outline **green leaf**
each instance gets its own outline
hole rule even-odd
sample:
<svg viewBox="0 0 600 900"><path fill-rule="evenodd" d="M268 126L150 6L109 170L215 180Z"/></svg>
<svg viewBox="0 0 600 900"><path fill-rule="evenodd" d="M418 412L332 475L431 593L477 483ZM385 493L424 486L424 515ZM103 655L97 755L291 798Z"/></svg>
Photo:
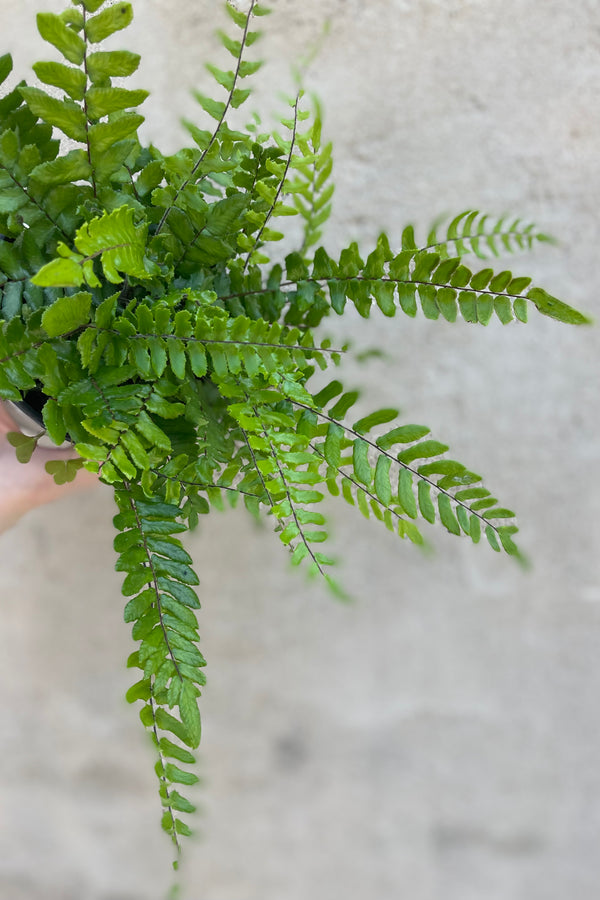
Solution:
<svg viewBox="0 0 600 900"><path fill-rule="evenodd" d="M55 62L37 62L32 67L38 77L43 83L57 87L66 92L74 100L83 100L86 86L86 79L85 74L81 69L68 66Z"/></svg>
<svg viewBox="0 0 600 900"><path fill-rule="evenodd" d="M512 510L500 507L496 507L488 510L484 514L485 518L493 519L500 518L512 518L516 515Z"/></svg>
<svg viewBox="0 0 600 900"><path fill-rule="evenodd" d="M87 21L86 30L87 39L92 43L99 43L116 32L127 27L133 21L133 10L131 4L127 2L118 2Z"/></svg>
<svg viewBox="0 0 600 900"><path fill-rule="evenodd" d="M463 532L468 535L470 535L470 524L469 515L465 507L458 505L454 511L457 519Z"/></svg>
<svg viewBox="0 0 600 900"><path fill-rule="evenodd" d="M222 70L210 63L206 63L205 68L212 74L216 81L228 91L233 89L235 82L235 77L233 71L226 71Z"/></svg>
<svg viewBox="0 0 600 900"><path fill-rule="evenodd" d="M83 31L84 21L83 14L79 9L66 9L59 15L65 23L70 26L77 32Z"/></svg>
<svg viewBox="0 0 600 900"><path fill-rule="evenodd" d="M378 497L386 507L390 505L392 499L392 495L389 475L391 460L387 457L383 456L379 456L375 470L374 484L375 492Z"/></svg>
<svg viewBox="0 0 600 900"><path fill-rule="evenodd" d="M182 720L186 728L188 736L187 744L193 748L198 747L201 737L201 723L197 700L196 691L193 685L186 681L183 686L179 700L179 708Z"/></svg>
<svg viewBox="0 0 600 900"><path fill-rule="evenodd" d="M412 518L417 518L417 507L412 486L412 474L406 469L401 469L399 474L398 485L398 496L401 504L406 514Z"/></svg>
<svg viewBox="0 0 600 900"><path fill-rule="evenodd" d="M170 438L156 424L148 414L142 410L139 414L135 426L139 433L160 450L170 452L172 448Z"/></svg>
<svg viewBox="0 0 600 900"><path fill-rule="evenodd" d="M21 313L23 292L23 283L19 282L13 282L5 285L3 290L1 307L2 311L3 319L10 320Z"/></svg>
<svg viewBox="0 0 600 900"><path fill-rule="evenodd" d="M183 836L192 836L193 832L192 831L187 824L186 824L181 820L178 817L175 821L175 829L177 833Z"/></svg>
<svg viewBox="0 0 600 900"><path fill-rule="evenodd" d="M128 90L124 88L106 87L93 87L88 90L86 96L88 115L93 119L98 119L115 112L140 105L148 97L149 92L145 90Z"/></svg>
<svg viewBox="0 0 600 900"><path fill-rule="evenodd" d="M416 250L417 246L415 241L414 232L413 226L408 225L403 231L401 240L402 242L402 250Z"/></svg>
<svg viewBox="0 0 600 900"><path fill-rule="evenodd" d="M404 464L408 464L419 459L432 457L445 453L450 447L437 441L431 440L427 440L415 445L398 454L398 460Z"/></svg>
<svg viewBox="0 0 600 900"><path fill-rule="evenodd" d="M91 168L87 157L87 153L83 150L74 150L56 159L42 163L34 168L30 175L31 179L48 186L63 184L89 179L91 172Z"/></svg>
<svg viewBox="0 0 600 900"><path fill-rule="evenodd" d="M234 22L239 28L243 29L245 28L248 16L248 14L236 9L231 3L227 3L225 8L228 14Z"/></svg>
<svg viewBox="0 0 600 900"><path fill-rule="evenodd" d="M173 809L181 812L192 813L196 811L196 807L178 792L172 789L169 793L169 806ZM160 740L166 740L165 738Z"/></svg>
<svg viewBox="0 0 600 900"><path fill-rule="evenodd" d="M175 744L167 738L162 737L159 742L159 748L162 754L167 757L176 759L180 761L191 765L195 763L195 757L187 750Z"/></svg>
<svg viewBox="0 0 600 900"><path fill-rule="evenodd" d="M92 297L90 293L80 292L72 296L59 298L49 307L45 311L42 317L42 326L50 337L57 337L71 332L87 324L91 318L91 307Z"/></svg>
<svg viewBox="0 0 600 900"><path fill-rule="evenodd" d="M129 703L133 703L139 700L148 701L151 696L151 684L150 679L144 679L139 681L131 687L129 689L126 693L126 701Z"/></svg>
<svg viewBox="0 0 600 900"><path fill-rule="evenodd" d="M485 529L485 534L488 541L493 550L497 552L501 552L501 550L497 537L495 530L491 526L487 525Z"/></svg>
<svg viewBox="0 0 600 900"><path fill-rule="evenodd" d="M203 377L207 371L207 363L206 354L204 348L200 343L190 342L188 345L188 354L192 371L196 377Z"/></svg>
<svg viewBox="0 0 600 900"><path fill-rule="evenodd" d="M148 410L165 419L172 419L177 418L185 412L185 408L184 404L177 402L173 403L168 401L154 391L148 399L146 403Z"/></svg>
<svg viewBox="0 0 600 900"><path fill-rule="evenodd" d="M184 381L186 374L186 354L182 342L172 338L167 338L167 348L171 370L177 379Z"/></svg>
<svg viewBox="0 0 600 900"><path fill-rule="evenodd" d="M400 443L411 443L418 440L431 432L427 427L413 424L399 427L378 438L375 442L382 450L387 451L393 446Z"/></svg>
<svg viewBox="0 0 600 900"><path fill-rule="evenodd" d="M456 535L460 535L461 531L459 524L451 505L450 498L445 493L440 493L438 496L438 506L441 522L448 531Z"/></svg>
<svg viewBox="0 0 600 900"><path fill-rule="evenodd" d="M123 433L121 440L135 465L141 470L149 469L150 463L148 455L139 440L131 430Z"/></svg>
<svg viewBox="0 0 600 900"><path fill-rule="evenodd" d="M592 320L577 310L571 307L549 294L544 290L540 288L531 288L527 294L527 298L532 301L540 313L568 324L591 324Z"/></svg>
<svg viewBox="0 0 600 900"><path fill-rule="evenodd" d="M350 391L343 394L339 400L329 409L329 414L332 418L339 419L344 417L348 411L354 404L358 398L360 392L356 391Z"/></svg>
<svg viewBox="0 0 600 900"><path fill-rule="evenodd" d="M180 515L181 511L177 505L163 502L153 498L151 502L139 499L136 499L135 503L138 513L145 518L152 518L150 517L163 518L176 517Z"/></svg>
<svg viewBox="0 0 600 900"><path fill-rule="evenodd" d="M176 540L162 538L146 537L146 545L150 550L168 557L179 562L192 564L192 560L190 556Z"/></svg>
<svg viewBox="0 0 600 900"><path fill-rule="evenodd" d="M116 284L124 282L123 275L129 275L140 278L148 278L148 273L143 265L147 225L136 227L134 223L135 210L131 207L122 206L84 224L77 232L74 243L78 251L89 258L100 256L105 276L109 282Z"/></svg>
<svg viewBox="0 0 600 900"><path fill-rule="evenodd" d="M414 284L400 283L397 286L400 305L404 313L414 318L417 314L416 291L416 287Z"/></svg>
<svg viewBox="0 0 600 900"><path fill-rule="evenodd" d="M435 508L432 501L430 493L430 485L427 481L420 480L418 484L418 500L421 513L426 520L432 524L435 522Z"/></svg>
<svg viewBox="0 0 600 900"><path fill-rule="evenodd" d="M123 596L132 596L136 594L152 582L153 578L152 571L148 568L135 570L127 574L123 582L121 589Z"/></svg>
<svg viewBox="0 0 600 900"><path fill-rule="evenodd" d="M8 432L6 436L9 443L15 448L17 460L24 465L29 462L37 445L39 435L30 437L18 432Z"/></svg>
<svg viewBox="0 0 600 900"><path fill-rule="evenodd" d="M42 410L42 414L45 428L53 442L57 445L62 444L66 438L66 427L61 408L54 399L50 398L45 403Z"/></svg>
<svg viewBox="0 0 600 900"><path fill-rule="evenodd" d="M162 575L166 575L175 579L187 585L199 585L198 575L187 565L170 558L157 557L153 557L153 564L156 572ZM175 592L181 590L181 586L178 588L174 588Z"/></svg>
<svg viewBox="0 0 600 900"><path fill-rule="evenodd" d="M397 409L385 408L372 413L354 423L351 429L359 434L366 434L373 428L379 425L384 424L396 418L400 412Z"/></svg>
<svg viewBox="0 0 600 900"><path fill-rule="evenodd" d="M71 100L61 100L51 97L39 88L29 87L20 87L19 89L32 113L40 118L48 124L57 127L68 137L79 142L85 142L87 134L87 122L84 112L78 104Z"/></svg>
<svg viewBox="0 0 600 900"><path fill-rule="evenodd" d="M225 113L226 109L225 103L221 101L216 101L209 97L197 91L193 91L194 97L204 110L209 115L217 121L220 121Z"/></svg>
<svg viewBox="0 0 600 900"><path fill-rule="evenodd" d="M471 515L470 520L470 536L474 543L478 543L480 539L481 531L481 521L479 517L475 515Z"/></svg>
<svg viewBox="0 0 600 900"><path fill-rule="evenodd" d="M138 69L141 59L140 55L124 50L117 50L113 51L97 51L87 56L87 69L89 78L92 82L103 81L107 78L120 77L127 77L131 75Z"/></svg>
<svg viewBox="0 0 600 900"><path fill-rule="evenodd" d="M155 594L152 589L148 589L129 600L124 609L124 621L127 623L135 622L150 608L155 599Z"/></svg>
<svg viewBox="0 0 600 900"><path fill-rule="evenodd" d="M359 438L354 441L353 452L353 463L354 469L357 479L367 486L371 486L372 472L368 457L369 448L367 443L363 440Z"/></svg>
<svg viewBox="0 0 600 900"><path fill-rule="evenodd" d="M200 608L200 603L196 594L191 587L161 575L158 579L158 584L161 590L165 591L172 595L176 600L184 605L194 609ZM161 560L162 565L158 568L166 572L167 570L164 563L169 561ZM155 530L151 528L150 533L158 534L163 533L159 530ZM186 530L184 525L183 529L179 528L178 530Z"/></svg>
<svg viewBox="0 0 600 900"><path fill-rule="evenodd" d="M57 258L44 266L39 270L35 276L31 278L32 283L41 287L77 287L81 286L84 280L83 271L81 265L75 260L71 259Z"/></svg>
<svg viewBox="0 0 600 900"><path fill-rule="evenodd" d="M0 56L0 84L2 84L8 77L12 71L13 67L13 60L11 54L8 53Z"/></svg>
<svg viewBox="0 0 600 900"><path fill-rule="evenodd" d="M341 442L345 435L345 431L343 427L334 423L329 423L328 429L323 451L326 461L334 468L339 466L341 462Z"/></svg>
<svg viewBox="0 0 600 900"><path fill-rule="evenodd" d="M474 274L471 279L471 286L474 290L479 291L486 289L493 275L493 270L490 268L486 268Z"/></svg>
<svg viewBox="0 0 600 900"><path fill-rule="evenodd" d="M107 459L109 450L105 447L94 444L83 442L76 443L76 449L79 454L86 459L98 462L102 462Z"/></svg>
<svg viewBox="0 0 600 900"><path fill-rule="evenodd" d="M42 38L57 48L68 61L78 66L82 64L85 56L85 42L73 29L69 28L59 16L53 13L42 13L37 14L37 27Z"/></svg>
<svg viewBox="0 0 600 900"><path fill-rule="evenodd" d="M93 125L89 130L89 141L94 158L101 162L102 157L113 145L135 133L144 120L142 115L132 112L124 112L112 121Z"/></svg>
<svg viewBox="0 0 600 900"><path fill-rule="evenodd" d="M198 744L192 744L186 726L165 710L160 707L156 710L156 721L157 725L162 731L166 731L173 734L189 746L198 746Z"/></svg>
<svg viewBox="0 0 600 900"><path fill-rule="evenodd" d="M198 776L193 773L188 772L171 763L167 763L165 770L166 776L171 782L176 783L190 785L196 784L199 780Z"/></svg>
<svg viewBox="0 0 600 900"><path fill-rule="evenodd" d="M81 3L88 12L92 13L96 12L105 0L81 0Z"/></svg>
<svg viewBox="0 0 600 900"><path fill-rule="evenodd" d="M77 461L72 460L53 460L45 463L45 468L48 473L52 475L56 483L60 485L73 481L76 475L76 469L73 468L71 464Z"/></svg>

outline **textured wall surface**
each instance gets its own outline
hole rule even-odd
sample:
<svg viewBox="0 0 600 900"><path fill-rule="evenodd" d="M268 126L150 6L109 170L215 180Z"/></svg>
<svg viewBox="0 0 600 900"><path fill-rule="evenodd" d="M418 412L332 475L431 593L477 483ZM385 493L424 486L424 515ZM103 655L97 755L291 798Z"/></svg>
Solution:
<svg viewBox="0 0 600 900"><path fill-rule="evenodd" d="M523 545L535 564L528 575L485 548L435 532L430 560L346 507L332 506L337 550L346 558L341 575L358 600L344 608L288 571L286 558L268 527L258 532L241 511L207 520L189 542L201 577L201 629L209 679L203 703L202 839L188 846L182 900L566 900L597 900L600 888L600 617L598 328L576 330L532 314L529 326L475 326L375 316L367 323L355 317L330 323L332 335L351 335L360 349L382 343L389 357L362 367L344 366L348 386L366 378L365 406L400 404L409 421L425 422L520 515ZM328 245L336 249L355 237L366 248L384 226L395 246L407 221L426 227L437 214L470 208L521 213L560 238L561 244L509 264L598 318L598 279L600 5L594 0L277 0L262 50L272 60L260 77L255 102L266 116L277 108L276 91L289 85L289 65L316 41L328 16L332 28L308 80L324 101L327 134L335 140L337 194ZM170 849L159 829L152 756L134 711L121 699L131 679L123 664L130 649L111 546L111 492L101 489L32 513L0 541L0 669L3 766L0 775L0 894L10 900L160 900L168 884ZM202 61L220 56L211 34L222 18L213 0L136 0L137 17L127 44L145 54L138 81L155 92L146 105L145 136L167 150L178 148L178 116L200 117L187 89L208 84ZM3 50L12 49L21 74L47 51L33 31L36 9L61 10L60 0L0 0Z"/></svg>

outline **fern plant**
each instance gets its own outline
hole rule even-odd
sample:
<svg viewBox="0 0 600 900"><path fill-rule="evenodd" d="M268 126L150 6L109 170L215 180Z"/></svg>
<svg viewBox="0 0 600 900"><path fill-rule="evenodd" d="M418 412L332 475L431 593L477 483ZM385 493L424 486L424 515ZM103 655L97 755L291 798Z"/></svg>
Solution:
<svg viewBox="0 0 600 900"><path fill-rule="evenodd" d="M253 516L269 515L294 564L324 578L337 596L345 595L331 575L332 558L321 547L328 537L326 519L318 507L327 491L415 544L423 543L422 523L439 523L454 536L487 541L495 551L519 557L513 511L500 504L478 474L447 455L449 446L431 437L429 427L399 420L397 409L382 408L356 420L351 411L359 395L334 379L318 390L312 387L312 374L338 364L347 347L336 348L319 332L325 319L354 305L362 317L400 314L486 325L495 314L503 324L526 321L531 308L568 324L583 324L587 318L527 279L479 262L549 239L532 225L467 210L419 242L410 225L394 247L384 233L366 255L353 243L334 258L319 243L331 206L331 144L322 142L320 107L307 108L300 89L277 131L263 133L257 117L242 131L230 125L230 113L248 101L247 82L261 64L246 56L259 35L253 22L269 10L255 0L246 14L227 3L232 32L219 35L232 60L230 71L207 65L216 83L215 98L196 92L201 124L185 122L192 144L169 156L137 139L147 92L112 84L135 73L141 57L126 50L103 49L103 41L130 24L134 13L130 2L71 0L64 12L37 15L39 33L63 58L33 65L42 88L20 83L0 100L0 397L38 412L41 427L37 436L10 435L20 460L26 463L43 433L57 445L71 440L78 458L47 464L57 482L72 480L83 466L114 490L117 568L124 575L125 616L136 645L127 665L140 672L126 699L141 703L140 717L154 744L163 826L178 850L194 808L184 794L197 779L192 767L200 740L199 698L205 677L196 616L198 579L181 538L213 509L242 502ZM286 220L294 215L303 223L299 246L281 265L270 263L270 246L284 238ZM0 57L0 84L11 74L12 58Z"/></svg>

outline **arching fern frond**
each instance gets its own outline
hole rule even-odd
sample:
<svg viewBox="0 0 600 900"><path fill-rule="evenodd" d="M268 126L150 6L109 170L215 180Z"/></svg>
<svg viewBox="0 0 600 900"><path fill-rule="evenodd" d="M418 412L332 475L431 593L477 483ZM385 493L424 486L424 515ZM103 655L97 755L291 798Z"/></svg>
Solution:
<svg viewBox="0 0 600 900"><path fill-rule="evenodd" d="M198 155L193 154L181 181L166 205L157 226L156 235L161 233L170 217L173 210L181 206L180 195L199 180L217 176L221 172L233 168L227 161L232 144L237 142L248 143L248 136L232 130L227 125L227 116L230 110L240 107L248 98L251 91L237 87L238 81L255 73L260 67L260 63L243 60L245 50L259 38L260 33L251 31L250 24L253 16L265 15L268 11L267 7L259 5L258 0L252 0L247 13L242 13L227 1L225 7L233 21L242 33L239 41L231 38L223 32L218 32L222 44L235 60L235 71L224 71L210 64L206 67L219 86L225 88L228 97L222 102L194 90L194 96L204 111L218 123L212 130L202 131L192 124L184 120L184 124L190 132L200 151ZM222 136L225 146L221 145Z"/></svg>
<svg viewBox="0 0 600 900"><path fill-rule="evenodd" d="M317 249L312 263L308 265L299 252L289 254L285 261L285 279L279 266L274 266L266 285L257 285L255 280L223 279L218 287L221 299L233 308L238 301L247 313L251 304L260 311L269 308L277 310L287 323L301 327L316 327L331 310L341 316L348 301L353 303L362 317L368 318L374 305L386 316L393 317L399 309L410 317L415 317L420 306L425 317L453 322L460 316L467 322L487 325L494 314L505 324L515 319L526 323L530 303L542 314L568 324L587 324L590 319L540 287L532 286L530 277L515 276L508 270L495 272L489 267L473 273L458 257L441 258L438 254L408 248L395 255L391 250L387 236L382 233L375 248L364 262L355 243L344 249L337 260L332 259L322 246Z"/></svg>
<svg viewBox="0 0 600 900"><path fill-rule="evenodd" d="M274 177L274 185L261 180L256 181L255 188L258 194L263 201L262 208L256 207L252 210L252 223L256 228L256 234L249 238L238 239L241 249L248 250L244 263L244 271L250 264L255 265L269 262L269 257L257 250L263 243L282 240L284 235L267 226L272 217L296 215L296 209L285 205L280 198L291 188L287 183L290 172L298 163L296 152L299 123L308 117L308 112L301 110L299 105L303 95L300 90L293 99L288 101L292 111L292 118L282 120L282 124L290 131L289 138L285 138L275 131L273 136L281 155L280 158L267 160L266 167Z"/></svg>
<svg viewBox="0 0 600 900"><path fill-rule="evenodd" d="M511 537L518 530L512 521L502 525L497 522L514 519L514 512L500 506L489 490L481 485L482 478L459 462L445 457L448 446L430 438L430 428L413 424L399 425L376 437L369 435L372 430L395 419L396 410L384 409L362 418L349 427L342 420L357 400L357 391L343 393L341 382L334 381L315 395L311 405L292 400L298 411L297 429L309 439L310 447L328 467L321 477L333 495L341 495L368 518L372 514L390 529L421 544L422 538L412 522L420 516L433 525L437 519L453 535L467 534L477 544L483 531L493 549L497 551L502 547L511 555L521 557Z"/></svg>
<svg viewBox="0 0 600 900"><path fill-rule="evenodd" d="M496 273L488 268L474 273L457 258L441 259L438 254L407 249L396 255L391 254L387 237L383 235L365 263L360 256L358 248L354 243L342 251L338 262L333 261L322 247L317 250L311 272L298 253L286 258L288 280L280 286L287 287L293 284L312 284L327 287L332 308L340 315L349 299L364 318L368 317L374 301L384 315L394 316L398 308L411 317L417 314L419 303L426 318L435 319L441 317L453 323L459 314L468 322L487 324L495 313L504 325L515 318L526 322L528 300L543 314L566 323L583 324L589 321L585 316L540 288L529 288L532 279L513 275L507 270Z"/></svg>
<svg viewBox="0 0 600 900"><path fill-rule="evenodd" d="M403 234L403 249L418 249L422 252L433 252L439 255L441 259L461 257L472 252L481 259L499 256L503 253L513 253L521 250L531 250L535 243L552 243L553 239L541 231L532 223L527 223L520 219L506 216L494 218L477 210L467 210L454 217L446 227L444 232L440 232L441 222L434 223L428 235L426 245L417 248L412 227L408 225Z"/></svg>
<svg viewBox="0 0 600 900"><path fill-rule="evenodd" d="M128 665L142 670L143 676L127 693L128 702L144 701L139 718L149 730L158 753L156 771L159 781L159 793L163 809L162 825L179 851L179 836L192 834L189 827L177 814L193 812L195 808L181 793L181 785L194 785L198 776L177 764L193 765L196 760L190 750L199 746L201 730L197 699L206 680L202 670L206 662L197 647L199 638L194 610L200 606L193 588L199 581L190 565L191 559L175 535L186 530L186 526L177 522L180 512L177 506L162 501L158 496L146 497L140 489L126 482L116 486L115 497L120 510L115 523L119 532L114 544L119 556L116 569L126 573L122 592L129 599L125 608L125 621L133 623L132 636L141 646L129 658Z"/></svg>
<svg viewBox="0 0 600 900"><path fill-rule="evenodd" d="M270 388L257 391L255 386L251 394L239 378L236 386L229 384L228 391L236 400L229 406L229 412L240 426L247 449L249 465L254 469L262 489L257 495L277 522L276 530L282 542L291 551L291 561L294 566L307 561L309 576L321 575L339 597L345 594L327 570L335 561L316 547L328 539L324 516L312 507L323 500L323 493L317 487L323 480L320 470L321 462L316 454L308 451L308 438L296 430L296 416L284 401L286 396Z"/></svg>
<svg viewBox="0 0 600 900"><path fill-rule="evenodd" d="M242 316L229 317L225 311L210 304L217 296L209 292L185 291L166 296L156 303L144 302L131 304L123 311L118 309L118 294L108 297L98 308L90 322L89 305L71 296L51 309L58 319L50 322L55 335L85 327L77 342L83 364L93 375L104 360L127 359L140 379L162 378L166 372L179 383L190 377L201 378L214 373L219 377L229 372L236 375L243 370L251 377L276 371L302 372L312 360L324 369L330 361L338 362L344 349L332 348L327 338L315 347L313 335L309 332ZM50 309L43 319L47 331Z"/></svg>
<svg viewBox="0 0 600 900"><path fill-rule="evenodd" d="M333 166L332 151L333 144L329 142L322 146L321 132L322 128L322 117L320 103L313 97L314 109L312 125L307 133L298 137L298 143L304 158L296 163L294 172L295 178L287 190L293 194L293 204L304 220L302 244L298 252L305 260L311 247L318 243L323 233L323 227L330 215L332 207L330 202L334 192L334 185L330 180Z"/></svg>

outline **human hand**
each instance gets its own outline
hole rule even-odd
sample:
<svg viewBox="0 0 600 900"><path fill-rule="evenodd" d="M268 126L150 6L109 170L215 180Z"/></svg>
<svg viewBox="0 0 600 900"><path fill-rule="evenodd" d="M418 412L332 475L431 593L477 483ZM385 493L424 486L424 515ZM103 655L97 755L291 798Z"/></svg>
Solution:
<svg viewBox="0 0 600 900"><path fill-rule="evenodd" d="M9 432L20 430L12 418L6 404L0 401L0 532L5 531L17 522L24 514L30 510L64 496L71 492L88 488L98 483L97 475L83 469L78 472L75 481L59 486L45 469L45 464L51 460L75 458L76 454L70 450L36 448L29 463L23 464L18 462L14 449L9 443L6 436Z"/></svg>

